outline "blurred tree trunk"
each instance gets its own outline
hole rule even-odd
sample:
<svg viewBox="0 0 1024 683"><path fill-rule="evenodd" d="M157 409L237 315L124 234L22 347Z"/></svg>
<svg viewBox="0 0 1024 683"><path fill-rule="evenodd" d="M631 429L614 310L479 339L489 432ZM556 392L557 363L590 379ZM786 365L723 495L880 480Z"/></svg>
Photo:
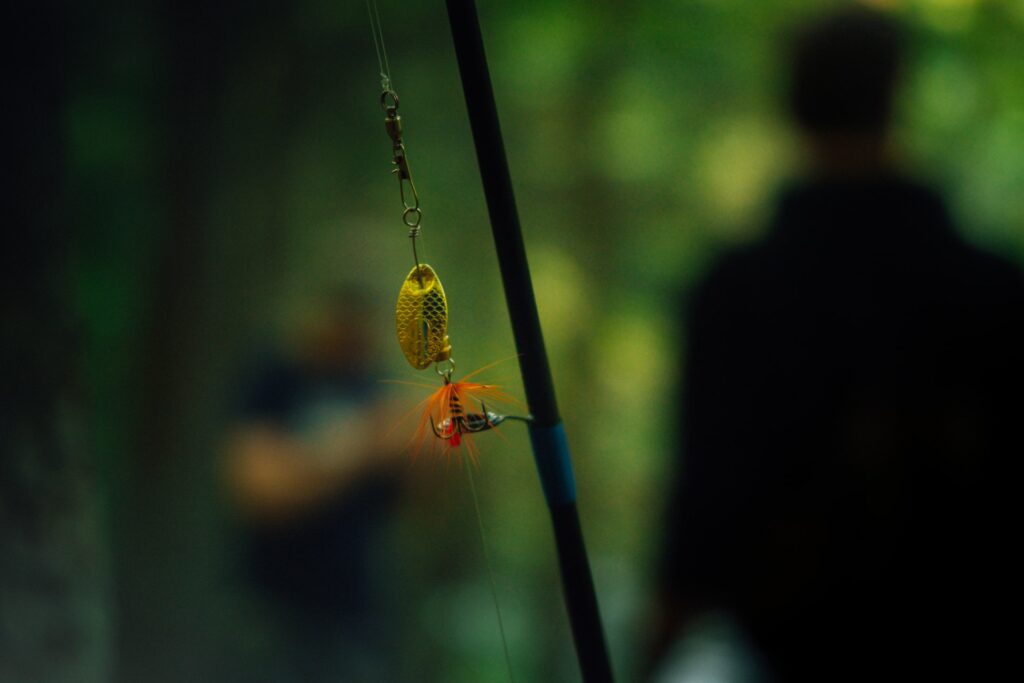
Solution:
<svg viewBox="0 0 1024 683"><path fill-rule="evenodd" d="M139 401L139 423L131 427L135 444L126 464L117 557L119 681L152 683L228 679L232 656L224 637L246 628L233 620L226 563L217 458L236 366L235 355L254 311L267 312L256 303L272 290L280 272L283 199L279 169L285 147L274 115L265 121L261 115L290 105L256 64L266 63L258 55L278 56L290 6L284 5L267 11L242 3L175 2L161 4L153 20L161 37L163 93L164 165L160 175L164 219L152 275L153 300L139 337L141 365L137 385L132 388ZM241 111L271 128L254 127L250 120L224 121L227 100L237 77L254 84L253 100ZM248 176L227 150L245 149L267 171ZM232 204L238 195L263 211L247 226L238 222L258 211Z"/></svg>
<svg viewBox="0 0 1024 683"><path fill-rule="evenodd" d="M195 519L205 520L207 476L202 468L204 438L209 437L195 421L196 411L210 406L195 386L202 369L197 346L209 333L204 326L208 218L216 144L212 127L226 59L235 35L228 22L234 3L159 2L153 15L162 54L163 101L158 104L165 117L157 124L164 130L163 169L157 176L164 205L152 275L152 300L139 337L141 365L136 386L131 388L139 403L139 422L133 426L132 450L124 463L126 490L121 491L117 556L119 653L117 681L153 683L204 679L211 653L205 621L199 618L196 582L204 582L203 568L210 565L208 535Z"/></svg>
<svg viewBox="0 0 1024 683"><path fill-rule="evenodd" d="M66 28L62 13L47 3L16 6L6 22L14 35L4 44L14 52L5 62L18 65L8 80L8 149L13 149L13 173L8 179L12 210L8 214L4 248L0 249L0 311L4 329L0 345L0 577L0 682L91 683L107 680L108 654L105 556L99 531L96 477L83 430L77 379L80 347L67 296L67 214L65 210L63 110L66 99Z"/></svg>

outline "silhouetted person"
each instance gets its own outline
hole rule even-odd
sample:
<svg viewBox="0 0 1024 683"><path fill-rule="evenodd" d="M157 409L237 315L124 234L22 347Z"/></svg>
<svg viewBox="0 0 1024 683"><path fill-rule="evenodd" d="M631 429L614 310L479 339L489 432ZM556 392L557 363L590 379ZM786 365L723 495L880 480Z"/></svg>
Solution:
<svg viewBox="0 0 1024 683"><path fill-rule="evenodd" d="M890 161L887 133L901 47L896 26L868 10L845 10L805 27L794 42L790 104L809 154L807 179L784 192L766 238L723 257L689 301L680 465L670 497L667 543L660 590L662 647L714 610L729 613L743 629L773 680L982 680L1012 653L1019 606L1017 463L1024 455L1024 277L1008 263L970 247L958 237L940 197L897 173Z"/></svg>

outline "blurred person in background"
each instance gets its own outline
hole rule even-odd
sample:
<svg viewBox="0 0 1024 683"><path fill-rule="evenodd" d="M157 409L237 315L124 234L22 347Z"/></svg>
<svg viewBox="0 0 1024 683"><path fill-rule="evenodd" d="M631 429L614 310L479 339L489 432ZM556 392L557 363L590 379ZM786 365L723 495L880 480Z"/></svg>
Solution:
<svg viewBox="0 0 1024 683"><path fill-rule="evenodd" d="M724 256L696 290L689 307L683 407L683 449L670 493L653 660L662 659L660 680L987 680L1014 651L1005 619L1019 614L1016 497L1010 489L1024 445L1024 276L1012 266L961 241L939 195L901 174L894 162L889 120L901 64L901 30L883 15L862 8L847 8L802 27L793 44L789 104L809 160L805 178L783 193L766 238ZM710 675L665 663L666 652L714 618L724 614L736 627L756 667L738 661Z"/></svg>
<svg viewBox="0 0 1024 683"><path fill-rule="evenodd" d="M385 629L393 616L383 580L385 564L395 560L385 534L397 500L402 449L385 438L388 417L378 398L375 362L364 291L350 287L325 296L318 314L300 330L293 348L268 354L249 372L226 451L225 473L232 499L243 523L243 570L264 615L266 630L253 623L252 642L258 672L245 674L246 680L317 682L397 680L389 664Z"/></svg>

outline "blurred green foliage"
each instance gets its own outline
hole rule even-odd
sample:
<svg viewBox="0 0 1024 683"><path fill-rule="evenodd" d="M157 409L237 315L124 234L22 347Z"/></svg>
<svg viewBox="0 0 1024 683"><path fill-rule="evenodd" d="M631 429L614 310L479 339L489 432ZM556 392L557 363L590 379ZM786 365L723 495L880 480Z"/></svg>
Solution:
<svg viewBox="0 0 1024 683"><path fill-rule="evenodd" d="M230 539L217 482L216 457L234 381L254 342L284 331L323 286L344 279L366 284L380 312L372 321L382 345L381 377L415 379L392 340L391 302L411 263L377 97L377 66L364 4L307 0L277 5L230 3L202 12L144 2L76 10L77 51L66 123L69 185L75 210L74 273L76 305L89 331L86 361L96 445L104 481L119 614L123 680L208 680L233 657L230 641L241 629L227 585ZM576 463L582 517L617 670L629 681L638 659L665 479L676 447L672 408L684 335L678 320L681 296L723 247L756 235L770 216L773 192L797 170L798 149L781 110L784 35L802 16L835 4L809 0L702 0L651 3L530 0L504 3L482 0L481 19L552 366ZM1017 0L882 0L911 27L913 56L900 106L898 138L909 166L945 189L967 236L1024 263L1024 6ZM462 370L514 354L443 3L381 0L380 10L408 146L424 208L425 259L441 273L451 302L451 338ZM503 680L503 663L470 503L460 471L425 466L449 500L438 509L406 505L395 533L413 562L389 570L397 591L412 605L395 629L395 654L446 681ZM485 437L478 486L513 657L521 680L573 680L576 673L546 514L524 433L509 427L506 440ZM521 395L513 361L489 374Z"/></svg>

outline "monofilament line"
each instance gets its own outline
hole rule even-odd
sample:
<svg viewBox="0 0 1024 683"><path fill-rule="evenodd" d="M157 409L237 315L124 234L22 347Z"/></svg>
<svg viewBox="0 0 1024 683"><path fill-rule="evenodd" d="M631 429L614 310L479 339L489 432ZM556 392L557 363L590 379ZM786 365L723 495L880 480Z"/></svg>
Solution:
<svg viewBox="0 0 1024 683"><path fill-rule="evenodd" d="M477 520L483 554L487 570L502 643L505 661L508 669L510 683L514 683L514 677L508 645L498 598L496 585L487 547L486 537L475 486L470 457L463 457L465 464Z"/></svg>
<svg viewBox="0 0 1024 683"><path fill-rule="evenodd" d="M371 6L371 0L366 0L366 4L371 24L371 29L380 70L381 84L383 90L392 90L392 82L389 63L384 42L384 37L380 18L376 0L372 0L372 9Z"/></svg>

